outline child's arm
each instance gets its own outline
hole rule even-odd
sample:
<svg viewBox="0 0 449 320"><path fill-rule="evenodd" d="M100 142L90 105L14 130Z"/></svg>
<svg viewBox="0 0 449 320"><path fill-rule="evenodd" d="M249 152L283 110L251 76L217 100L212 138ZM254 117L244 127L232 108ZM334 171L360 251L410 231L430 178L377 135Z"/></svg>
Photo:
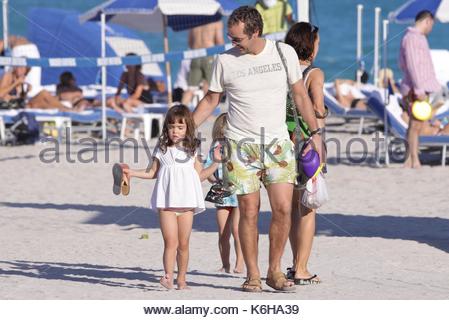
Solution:
<svg viewBox="0 0 449 320"><path fill-rule="evenodd" d="M140 178L143 179L152 179L156 178L160 166L159 161L157 158L153 158L153 162L151 167L150 170L146 169L138 170L127 169L123 169L123 171L129 178L134 177Z"/></svg>
<svg viewBox="0 0 449 320"><path fill-rule="evenodd" d="M215 176L213 175L209 176L207 179L210 183L214 183L218 181L217 180Z"/></svg>
<svg viewBox="0 0 449 320"><path fill-rule="evenodd" d="M202 162L200 160L198 156L195 160L195 169L198 173L201 182L212 176L214 172L218 169L219 163L221 160L221 155L220 150L221 146L217 145L214 149L214 160L215 160L211 165L206 168L203 168Z"/></svg>
<svg viewBox="0 0 449 320"><path fill-rule="evenodd" d="M198 157L197 157L195 161L194 167L198 174L200 178L201 183L202 182L205 180L215 172L218 168L218 164L219 163L215 162L213 164L206 168L203 168L203 167L202 163Z"/></svg>

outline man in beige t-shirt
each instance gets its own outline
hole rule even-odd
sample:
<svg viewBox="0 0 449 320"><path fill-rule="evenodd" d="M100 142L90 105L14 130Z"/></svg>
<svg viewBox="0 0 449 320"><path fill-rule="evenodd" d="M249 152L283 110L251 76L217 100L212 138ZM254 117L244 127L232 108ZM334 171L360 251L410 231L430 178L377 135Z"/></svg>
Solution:
<svg viewBox="0 0 449 320"><path fill-rule="evenodd" d="M263 30L263 23L260 14L252 7L245 6L237 9L232 13L228 21L228 36L234 44L233 48L217 56L208 93L200 102L194 112L194 120L197 126L204 122L217 106L224 91L229 97L229 109L225 134L225 144L230 153L223 169L224 181L237 194L240 211L239 233L244 257L247 269L247 279L242 286L243 290L249 292L260 292L262 288L258 263L258 231L257 226L260 198L260 183L264 184L267 190L272 210L272 218L270 230L269 264L266 283L275 290L284 291L294 291L294 286L281 271L281 260L290 228L290 219L294 181L296 177L294 147L289 138L286 123L286 105L287 79L291 85L293 98L298 110L313 132L318 133L318 126L312 106L304 86L297 56L293 48L285 44L280 44L288 69L288 79L275 43L261 37ZM321 156L321 137L317 134L312 134L312 140Z"/></svg>
<svg viewBox="0 0 449 320"><path fill-rule="evenodd" d="M188 81L189 89L184 92L182 102L183 104L187 105L191 102L194 90L201 84L205 94L207 92L212 71L213 57L209 56L207 57L197 58L192 60L188 77ZM189 48L194 49L209 48L218 45L224 45L223 32L223 24L221 20L193 28L189 32Z"/></svg>

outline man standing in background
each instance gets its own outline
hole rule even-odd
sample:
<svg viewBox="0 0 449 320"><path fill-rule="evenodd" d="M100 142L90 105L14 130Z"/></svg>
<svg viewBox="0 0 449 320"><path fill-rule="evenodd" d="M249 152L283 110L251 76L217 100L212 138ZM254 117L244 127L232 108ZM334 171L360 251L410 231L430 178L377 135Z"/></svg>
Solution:
<svg viewBox="0 0 449 320"><path fill-rule="evenodd" d="M280 32L286 32L291 24L293 23L292 13L292 9L290 5L287 0L258 0L255 5L255 7L261 15L263 20L264 26L264 34L268 34Z"/></svg>
<svg viewBox="0 0 449 320"><path fill-rule="evenodd" d="M189 105L193 97L194 90L202 84L202 88L204 93L208 92L208 87L211 79L212 69L214 58L213 56L208 56L206 57L198 58L191 60L190 69L188 77L188 84L189 88L183 93L182 104ZM223 30L223 22L221 20L193 28L189 32L189 39L188 44L190 49L196 49L213 47L219 45L224 45Z"/></svg>
<svg viewBox="0 0 449 320"><path fill-rule="evenodd" d="M434 16L429 10L423 10L416 15L414 27L409 27L406 32L401 42L399 60L399 66L403 73L403 78L400 87L401 92L410 111L413 102L417 100L421 101L428 100L433 106L441 100L442 96L442 88L437 79L431 57L428 42L426 37L432 30L434 23ZM409 125L407 133L407 139L409 146L409 152L405 163L405 167L410 168L419 168L421 165L418 154L419 134L424 122L415 118L411 112L410 113Z"/></svg>

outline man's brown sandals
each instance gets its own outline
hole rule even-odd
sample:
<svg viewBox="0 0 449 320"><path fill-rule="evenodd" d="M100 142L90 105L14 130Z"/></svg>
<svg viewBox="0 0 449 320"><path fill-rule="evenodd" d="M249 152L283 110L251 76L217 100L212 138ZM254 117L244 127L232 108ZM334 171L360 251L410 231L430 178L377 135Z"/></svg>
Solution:
<svg viewBox="0 0 449 320"><path fill-rule="evenodd" d="M260 278L256 278L252 279L248 277L242 285L242 290L246 292L262 292L262 284Z"/></svg>
<svg viewBox="0 0 449 320"><path fill-rule="evenodd" d="M271 273L271 277L267 277L266 284L272 288L277 291L286 292L290 292L295 291L295 284L291 281L289 281L284 273L279 271ZM242 285L242 290L246 292L262 292L262 284L260 278L247 278Z"/></svg>

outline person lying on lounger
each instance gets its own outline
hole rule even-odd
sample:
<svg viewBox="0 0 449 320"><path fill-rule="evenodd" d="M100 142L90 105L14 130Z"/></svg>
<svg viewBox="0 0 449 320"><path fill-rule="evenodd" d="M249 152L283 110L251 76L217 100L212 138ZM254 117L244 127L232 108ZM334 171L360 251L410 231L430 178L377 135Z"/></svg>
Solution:
<svg viewBox="0 0 449 320"><path fill-rule="evenodd" d="M101 102L97 100L89 100L84 97L82 89L77 85L75 76L69 71L66 71L60 74L60 81L57 85L56 90L56 94L59 100L65 105L70 108L83 109L90 106L94 107L101 106Z"/></svg>
<svg viewBox="0 0 449 320"><path fill-rule="evenodd" d="M348 109L353 109L366 110L367 107L366 102L366 97L360 90L357 86L356 81L349 79L336 79L334 82L335 93L335 97L342 107ZM368 74L364 71L361 78L361 83L366 84L368 80Z"/></svg>
<svg viewBox="0 0 449 320"><path fill-rule="evenodd" d="M51 95L49 91L43 90L28 100L26 100L27 94L28 92L32 91L32 86L25 81L26 76L30 69L30 68L22 66L16 66L10 71L4 73L0 81L0 99L7 101L14 99L23 99L26 103L26 107L30 108L49 109L57 109L61 111L80 111L77 109L70 109L64 106L56 97Z"/></svg>
<svg viewBox="0 0 449 320"><path fill-rule="evenodd" d="M427 121L423 121L423 123L419 133L420 136L449 135L449 125L448 121L449 119L445 118L446 119L432 119ZM409 123L409 115L408 111L404 110L403 107L398 104L396 107L389 108L389 111L394 115L396 119L401 120L406 127Z"/></svg>

